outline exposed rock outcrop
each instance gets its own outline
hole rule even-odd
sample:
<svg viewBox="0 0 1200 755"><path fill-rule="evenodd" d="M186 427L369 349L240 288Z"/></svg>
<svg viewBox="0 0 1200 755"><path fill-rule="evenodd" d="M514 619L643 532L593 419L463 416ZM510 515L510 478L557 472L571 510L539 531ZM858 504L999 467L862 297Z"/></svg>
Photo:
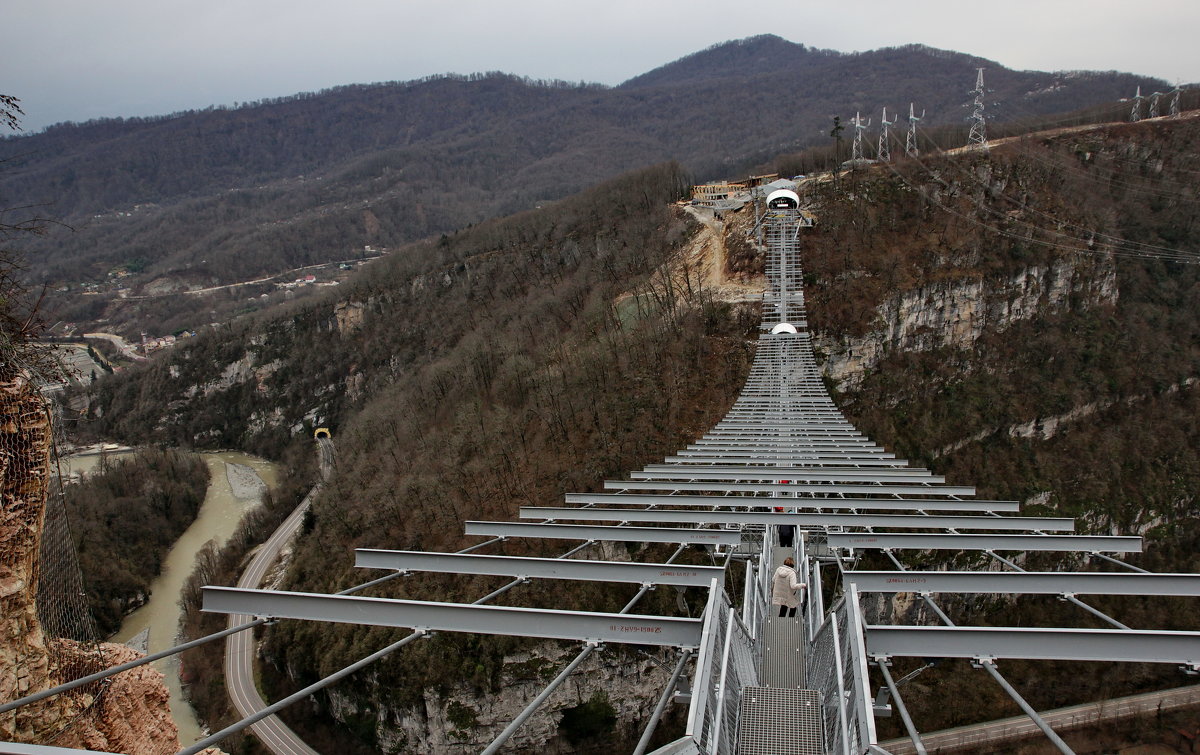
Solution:
<svg viewBox="0 0 1200 755"><path fill-rule="evenodd" d="M8 701L49 688L94 671L133 660L139 653L122 645L108 644L88 645L65 639L48 639L38 616L37 593L41 540L44 529L48 488L51 429L44 398L24 379L0 385L0 613L3 617L3 632L0 636L0 700ZM178 734L168 708L168 696L162 674L146 665L68 693L58 695L0 716L0 740L146 755L179 750Z"/></svg>
<svg viewBox="0 0 1200 755"><path fill-rule="evenodd" d="M826 356L824 371L842 390L858 387L867 371L880 362L887 353L898 351L926 351L942 347L971 348L987 329L998 332L1017 322L1041 314L1066 311L1077 301L1088 305L1115 305L1118 297L1115 269L1110 258L1067 258L1048 266L1027 267L1007 279L983 279L938 283L899 293L878 306L875 326L863 337L834 339L822 334L815 334L814 346Z"/></svg>
<svg viewBox="0 0 1200 755"><path fill-rule="evenodd" d="M422 704L399 711L381 707L374 711L379 748L385 752L432 752L464 755L485 749L563 667L571 661L579 648L561 648L549 643L534 650L506 657L500 685L504 694L480 694L469 685L461 682L444 695L433 689L425 689ZM563 734L561 724L565 712L592 701L611 708L614 731L633 730L648 717L670 675L670 661L627 652L594 653L564 682L510 740L510 746L523 751L530 747L553 753L555 740ZM331 713L340 720L360 720L365 713L355 700L334 688L330 691Z"/></svg>

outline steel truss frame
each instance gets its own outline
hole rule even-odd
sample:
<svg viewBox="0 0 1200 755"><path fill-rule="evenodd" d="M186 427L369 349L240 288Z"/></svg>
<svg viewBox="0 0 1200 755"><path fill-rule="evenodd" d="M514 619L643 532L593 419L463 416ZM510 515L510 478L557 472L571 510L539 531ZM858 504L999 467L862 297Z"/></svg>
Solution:
<svg viewBox="0 0 1200 755"><path fill-rule="evenodd" d="M1116 552L1142 552L1142 538L1133 536L999 534L917 533L830 533L826 536L830 548L853 550L915 549L922 550L1004 551Z"/></svg>
<svg viewBox="0 0 1200 755"><path fill-rule="evenodd" d="M703 511L614 509L557 507L521 507L519 513L521 518L534 519L696 524L747 525L779 525L788 524L808 528L826 527L968 529L1029 531L1034 525L1045 531L1074 531L1074 519L1064 518L1009 517L898 514L871 514L802 512L792 513L707 510ZM766 499L777 505L788 505L792 499Z"/></svg>
<svg viewBox="0 0 1200 755"><path fill-rule="evenodd" d="M855 584L861 593L921 592L926 593L1052 594L1084 594L1181 596L1200 596L1200 574L1108 572L995 572L903 571L844 571L845 582Z"/></svg>
<svg viewBox="0 0 1200 755"><path fill-rule="evenodd" d="M613 642L691 648L699 647L702 626L700 619L609 613L592 613L557 610L449 603L206 586L203 590L203 611L414 629L418 631L447 631L595 642Z"/></svg>
<svg viewBox="0 0 1200 755"><path fill-rule="evenodd" d="M867 655L882 657L900 656L984 659L1011 659L1159 663L1173 664L1200 668L1200 632L1097 629L993 627L895 626L866 625Z"/></svg>
<svg viewBox="0 0 1200 755"><path fill-rule="evenodd" d="M551 524L543 523L466 521L464 534L503 537L533 537L549 539L600 541L695 544L733 546L741 543L741 532L711 529L630 527L608 526Z"/></svg>
<svg viewBox="0 0 1200 755"><path fill-rule="evenodd" d="M708 587L713 579L723 580L724 568L673 564L560 559L373 549L356 549L355 567L415 571L536 578Z"/></svg>
<svg viewBox="0 0 1200 755"><path fill-rule="evenodd" d="M882 498L878 499L817 497L787 498L756 495L686 495L619 493L567 493L565 503L595 506L626 505L652 508L682 506L701 506L746 509L752 507L779 506L801 509L837 509L934 511L1017 512L1020 502L946 499Z"/></svg>

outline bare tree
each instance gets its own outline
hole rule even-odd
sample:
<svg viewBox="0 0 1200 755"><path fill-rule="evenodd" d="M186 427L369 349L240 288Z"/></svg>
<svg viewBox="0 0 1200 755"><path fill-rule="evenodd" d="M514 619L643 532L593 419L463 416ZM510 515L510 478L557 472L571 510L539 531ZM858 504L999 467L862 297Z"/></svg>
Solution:
<svg viewBox="0 0 1200 755"><path fill-rule="evenodd" d="M28 290L21 279L21 255L9 246L14 240L23 236L44 234L47 222L33 213L33 207L0 208L0 380L9 381L22 374L35 373L48 376L53 370L53 361L48 351L35 342L42 327L37 314L45 291L31 303ZM20 130L19 117L24 114L15 96L0 94L0 124L14 130Z"/></svg>

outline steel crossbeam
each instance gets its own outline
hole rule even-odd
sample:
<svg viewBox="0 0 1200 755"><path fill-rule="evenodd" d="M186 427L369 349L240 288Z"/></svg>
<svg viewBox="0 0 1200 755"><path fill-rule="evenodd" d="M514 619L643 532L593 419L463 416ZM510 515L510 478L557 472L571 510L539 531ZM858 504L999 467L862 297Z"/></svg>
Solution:
<svg viewBox="0 0 1200 755"><path fill-rule="evenodd" d="M1027 594L1099 594L1124 595L1200 596L1200 574L1176 574L1121 572L989 572L905 571L848 571L844 573L845 581L856 584L860 592L882 593L901 592Z"/></svg>
<svg viewBox="0 0 1200 755"><path fill-rule="evenodd" d="M689 465L671 464L652 464L630 474L636 479L663 479L666 474L672 478L741 479L787 478L791 481L898 482L910 480L916 483L945 484L945 477L930 474L927 470L914 468L900 469L871 470L858 468L833 468L817 469L810 467L786 467L762 465L719 465L700 466L694 463Z"/></svg>
<svg viewBox="0 0 1200 755"><path fill-rule="evenodd" d="M724 570L720 567L651 563L641 563L425 552L372 549L356 549L355 567L399 570L556 579L707 587L713 579L723 579Z"/></svg>
<svg viewBox="0 0 1200 755"><path fill-rule="evenodd" d="M845 416L836 404L814 391L803 389L794 384L792 389L785 395L780 395L777 389L765 391L759 395L743 396L719 422L733 422L747 420L778 419L800 421L811 419L836 419L845 421Z"/></svg>
<svg viewBox="0 0 1200 755"><path fill-rule="evenodd" d="M830 548L853 549L903 549L983 551L987 550L1016 551L1102 552L1142 552L1142 541L1140 537L1124 536L1070 535L962 534L921 533L827 533Z"/></svg>
<svg viewBox="0 0 1200 755"><path fill-rule="evenodd" d="M631 480L718 480L731 481L754 480L773 480L779 484L790 485L826 483L881 484L902 484L912 486L933 485L942 486L946 484L944 478L926 474L903 474L903 470L897 470L893 473L883 472L879 473L863 470L842 470L831 472L809 469L766 466L748 466L737 469L728 467L714 468L702 468L692 465L686 466L678 465L671 468L658 468L630 472Z"/></svg>
<svg viewBox="0 0 1200 755"><path fill-rule="evenodd" d="M510 537L533 537L551 539L587 540L627 542L645 542L720 545L738 545L741 541L741 533L737 531L726 531L711 529L630 527L587 525L573 525L513 522L466 521L464 534L471 535Z"/></svg>
<svg viewBox="0 0 1200 755"><path fill-rule="evenodd" d="M831 458L837 456L885 456L885 448L865 442L857 442L845 443L805 438L781 438L761 442L752 442L748 439L712 439L702 438L686 447L690 450L719 449L766 452L777 449L783 451L800 451L811 449L815 453L829 454Z"/></svg>
<svg viewBox="0 0 1200 755"><path fill-rule="evenodd" d="M965 486L860 484L835 483L801 484L773 482L740 482L665 480L607 480L602 484L606 490L699 490L760 493L810 493L830 495L845 494L910 495L935 496L974 496L975 488ZM759 474L759 478L768 476Z"/></svg>
<svg viewBox="0 0 1200 755"><path fill-rule="evenodd" d="M584 641L611 642L681 647L698 647L702 628L700 619L608 613L601 613L403 600L356 596L330 595L221 587L203 587L203 612L236 614L405 628L417 630L462 632Z"/></svg>
<svg viewBox="0 0 1200 755"><path fill-rule="evenodd" d="M1016 501L996 501L941 499L909 499L885 498L881 499L820 497L816 498L782 498L765 496L675 495L623 493L567 493L565 503L584 505L630 505L647 507L678 506L701 506L739 508L743 509L780 506L803 509L845 509L919 511L1017 512L1021 504Z"/></svg>
<svg viewBox="0 0 1200 755"><path fill-rule="evenodd" d="M1166 663L1193 666L1200 664L1200 632L1096 629L1002 627L888 626L868 625L865 631L868 656L900 656L936 658L1009 659Z"/></svg>
<svg viewBox="0 0 1200 755"><path fill-rule="evenodd" d="M854 445L872 444L870 439L846 425L840 423L821 426L809 424L785 427L766 424L752 427L715 427L704 433L702 438L713 439L723 439L739 437L768 440L780 438L785 439L810 439Z"/></svg>
<svg viewBox="0 0 1200 755"><path fill-rule="evenodd" d="M890 454L879 457L867 458L828 457L802 453L771 453L759 451L692 451L684 450L673 456L664 458L667 463L696 464L723 462L729 463L739 461L756 464L786 463L797 464L803 463L818 469L827 465L845 466L849 464L859 467L901 468L907 463L904 459L887 458Z"/></svg>
<svg viewBox="0 0 1200 755"><path fill-rule="evenodd" d="M530 519L698 524L761 525L791 524L801 527L826 527L830 526L880 528L965 529L1015 531L1028 531L1035 528L1048 531L1071 532L1074 528L1074 520L1069 518L1009 517L901 514L866 514L801 512L797 513L711 510L697 511L666 509L645 510L556 507L520 507L520 517ZM778 504L789 499L771 499Z"/></svg>
<svg viewBox="0 0 1200 755"><path fill-rule="evenodd" d="M782 419L774 420L767 418L755 421L742 420L738 421L720 421L705 434L740 431L756 431L763 430L773 432L782 432L800 430L845 430L852 433L857 437L864 437L861 432L855 430L851 424L841 417L831 417L827 419L821 419L807 416L803 419Z"/></svg>

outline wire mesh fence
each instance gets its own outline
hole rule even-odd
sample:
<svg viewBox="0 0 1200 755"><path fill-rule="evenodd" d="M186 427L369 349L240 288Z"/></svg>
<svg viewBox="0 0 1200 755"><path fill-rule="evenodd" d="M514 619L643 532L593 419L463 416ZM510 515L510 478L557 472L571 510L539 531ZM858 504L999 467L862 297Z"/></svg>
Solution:
<svg viewBox="0 0 1200 755"><path fill-rule="evenodd" d="M0 701L9 701L93 673L106 665L98 644L98 631L90 612L61 489L54 481L56 434L54 403L40 391L46 381L35 370L23 370L10 380L0 383L0 605L5 619L4 668L0 670ZM72 741L70 732L103 701L106 683L96 682L0 716L0 738L47 744Z"/></svg>
<svg viewBox="0 0 1200 755"><path fill-rule="evenodd" d="M866 753L876 740L865 672L865 648L861 627L851 601L840 599L832 608L809 646L807 661L807 684L820 695L827 753Z"/></svg>
<svg viewBox="0 0 1200 755"><path fill-rule="evenodd" d="M745 688L759 685L753 639L723 590L715 590L705 617L705 630L698 660L688 732L701 753L736 753L737 749L740 703Z"/></svg>

